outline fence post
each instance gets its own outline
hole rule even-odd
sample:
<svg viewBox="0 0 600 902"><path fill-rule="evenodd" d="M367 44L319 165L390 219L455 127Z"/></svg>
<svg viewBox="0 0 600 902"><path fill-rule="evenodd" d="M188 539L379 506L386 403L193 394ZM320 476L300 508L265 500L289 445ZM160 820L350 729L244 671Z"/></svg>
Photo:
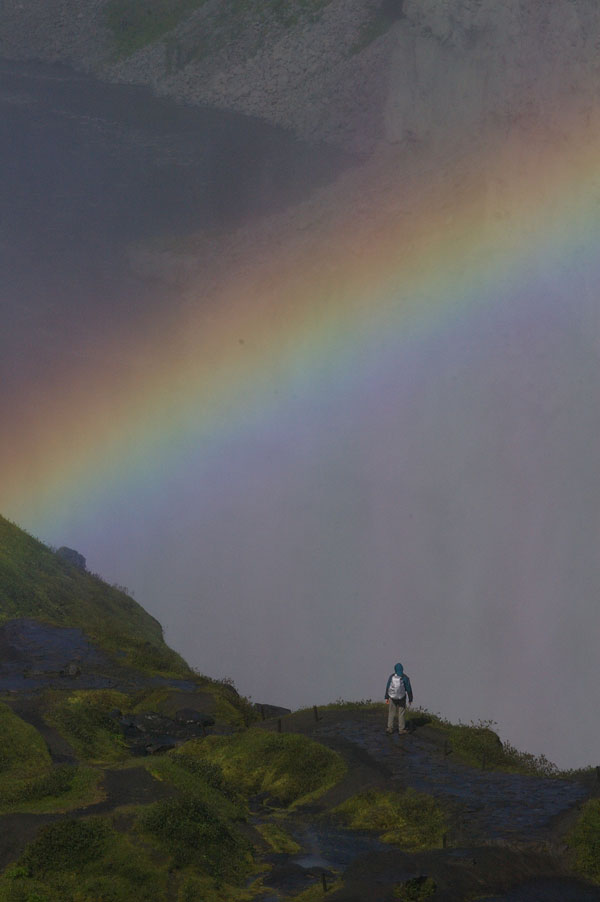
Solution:
<svg viewBox="0 0 600 902"><path fill-rule="evenodd" d="M277 732L280 733L282 732L282 721L280 717L277 722Z"/></svg>
<svg viewBox="0 0 600 902"><path fill-rule="evenodd" d="M320 718L319 719L318 709L316 705L314 705L313 708L314 718L316 722L318 722Z"/></svg>

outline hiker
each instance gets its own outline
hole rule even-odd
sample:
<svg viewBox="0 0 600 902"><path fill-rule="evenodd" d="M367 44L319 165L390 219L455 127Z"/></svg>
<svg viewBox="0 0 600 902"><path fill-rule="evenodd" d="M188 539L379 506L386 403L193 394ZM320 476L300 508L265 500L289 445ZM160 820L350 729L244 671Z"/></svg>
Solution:
<svg viewBox="0 0 600 902"><path fill-rule="evenodd" d="M397 663L394 668L394 672L390 676L387 682L385 697L389 706L388 713L387 733L392 734L395 716L398 715L398 730L399 734L407 733L405 722L405 713L407 702L407 695L409 706L413 700L412 688L409 677L404 672L402 663Z"/></svg>

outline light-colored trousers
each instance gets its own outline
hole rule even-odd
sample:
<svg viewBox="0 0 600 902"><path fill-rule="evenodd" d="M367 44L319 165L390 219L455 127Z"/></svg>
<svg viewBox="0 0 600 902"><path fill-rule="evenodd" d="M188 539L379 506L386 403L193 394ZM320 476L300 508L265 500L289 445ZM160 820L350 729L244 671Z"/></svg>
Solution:
<svg viewBox="0 0 600 902"><path fill-rule="evenodd" d="M388 718L387 729L392 732L394 725L394 720L397 713L398 719L398 732L405 730L405 714L407 697L405 695L403 699L397 700L389 699L388 712Z"/></svg>

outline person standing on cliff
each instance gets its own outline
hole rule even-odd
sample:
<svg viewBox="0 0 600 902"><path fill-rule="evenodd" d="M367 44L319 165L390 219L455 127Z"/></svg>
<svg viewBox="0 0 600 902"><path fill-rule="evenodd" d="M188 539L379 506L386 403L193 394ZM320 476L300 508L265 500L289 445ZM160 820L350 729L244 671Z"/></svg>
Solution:
<svg viewBox="0 0 600 902"><path fill-rule="evenodd" d="M413 700L413 696L411 684L409 677L404 672L402 663L397 663L394 668L394 672L389 677L386 685L385 698L389 706L388 711L387 733L390 734L393 732L394 721L397 713L398 719L398 730L399 734L407 733L405 721L405 713L408 699L409 706Z"/></svg>

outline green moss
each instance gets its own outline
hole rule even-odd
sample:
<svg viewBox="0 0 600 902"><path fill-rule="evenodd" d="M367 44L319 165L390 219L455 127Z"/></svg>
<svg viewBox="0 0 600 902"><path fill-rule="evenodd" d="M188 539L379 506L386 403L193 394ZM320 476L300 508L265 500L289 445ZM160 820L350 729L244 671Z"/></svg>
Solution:
<svg viewBox="0 0 600 902"><path fill-rule="evenodd" d="M260 887L246 889L229 884L223 884L209 877L190 872L191 873L183 873L177 897L177 902L216 902L250 902L261 897L262 893Z"/></svg>
<svg viewBox="0 0 600 902"><path fill-rule="evenodd" d="M340 780L346 771L343 759L335 752L301 735L295 734L276 734L253 728L243 733L226 737L210 737L200 742L193 741L182 747L190 749L190 753L218 764L227 780L247 793L265 792L282 805L299 805L315 799Z"/></svg>
<svg viewBox="0 0 600 902"><path fill-rule="evenodd" d="M567 837L567 842L574 856L576 869L584 876L600 884L600 799L590 799L585 804L575 826Z"/></svg>
<svg viewBox="0 0 600 902"><path fill-rule="evenodd" d="M98 785L100 778L98 772L89 768L68 765L54 766L43 738L34 727L22 720L5 705L0 704L0 812L35 812L40 813L65 811L100 799Z"/></svg>
<svg viewBox="0 0 600 902"><path fill-rule="evenodd" d="M290 855L294 855L301 851L301 847L287 834L278 826L270 821L256 826L256 828L275 853L285 853Z"/></svg>
<svg viewBox="0 0 600 902"><path fill-rule="evenodd" d="M65 697L63 693L48 693L50 705L45 715L46 721L58 730L71 744L81 758L91 762L112 762L121 760L129 753L118 726L114 719L110 717L108 712L115 707L126 707L129 698L122 693L109 690L80 690Z"/></svg>
<svg viewBox="0 0 600 902"><path fill-rule="evenodd" d="M33 876L43 876L49 872L78 869L85 865L102 857L106 849L110 835L110 827L103 819L96 818L88 820L65 819L43 827L36 838L30 845L20 861Z"/></svg>
<svg viewBox="0 0 600 902"><path fill-rule="evenodd" d="M133 838L115 831L109 818L91 818L84 820L62 820L44 827L17 863L6 870L0 879L0 902L30 902L35 899L42 899L46 902L102 902L166 902L169 897L169 877L165 863L156 860L155 852Z"/></svg>
<svg viewBox="0 0 600 902"><path fill-rule="evenodd" d="M145 766L155 779L172 786L185 796L193 796L201 800L204 804L218 812L220 816L234 821L246 818L247 808L244 800L226 784L218 766L186 753L187 744L165 755L145 759Z"/></svg>
<svg viewBox="0 0 600 902"><path fill-rule="evenodd" d="M406 850L417 850L441 847L447 827L445 814L432 796L409 789L403 793L368 791L352 797L333 810L351 829L371 830L378 833L383 841L397 845Z"/></svg>
<svg viewBox="0 0 600 902"><path fill-rule="evenodd" d="M252 862L249 844L226 817L203 799L193 796L169 799L152 805L141 817L140 825L142 830L154 836L169 853L176 869L193 865L208 876L236 884L247 876Z"/></svg>
<svg viewBox="0 0 600 902"><path fill-rule="evenodd" d="M66 764L55 766L50 770L24 780L15 780L0 791L0 813L16 812L27 813L59 813L66 812L101 801L103 795L100 785L102 773L94 768Z"/></svg>
<svg viewBox="0 0 600 902"><path fill-rule="evenodd" d="M410 879L395 888L394 893L394 897L402 902L423 902L431 897L436 893L437 887L435 882L432 878L425 876L420 876Z"/></svg>
<svg viewBox="0 0 600 902"><path fill-rule="evenodd" d="M9 791L11 783L17 780L37 776L51 770L51 761L49 753L43 738L35 728L14 714L7 705L0 703L0 800L4 791Z"/></svg>

